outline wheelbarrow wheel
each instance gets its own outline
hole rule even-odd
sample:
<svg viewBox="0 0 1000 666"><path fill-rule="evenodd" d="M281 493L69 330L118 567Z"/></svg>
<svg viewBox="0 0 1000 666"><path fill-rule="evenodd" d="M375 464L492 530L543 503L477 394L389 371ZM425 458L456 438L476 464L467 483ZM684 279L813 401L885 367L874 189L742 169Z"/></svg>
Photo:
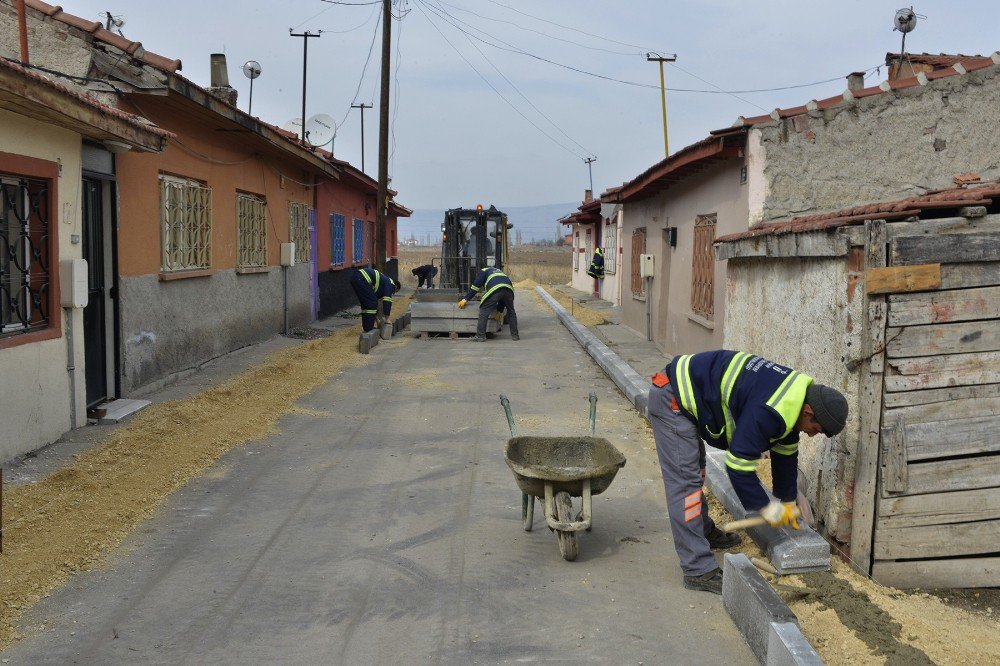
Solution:
<svg viewBox="0 0 1000 666"><path fill-rule="evenodd" d="M557 530L557 536L560 552L563 558L567 561L573 561L577 558L579 550L576 532L572 531L565 531ZM557 519L561 522L572 522L572 501L570 495L565 492L558 492L555 497L555 504Z"/></svg>

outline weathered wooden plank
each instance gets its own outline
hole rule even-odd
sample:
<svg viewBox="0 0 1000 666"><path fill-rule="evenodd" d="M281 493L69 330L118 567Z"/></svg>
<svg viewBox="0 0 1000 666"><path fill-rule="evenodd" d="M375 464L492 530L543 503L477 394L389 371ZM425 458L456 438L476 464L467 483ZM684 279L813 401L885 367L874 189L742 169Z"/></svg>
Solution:
<svg viewBox="0 0 1000 666"><path fill-rule="evenodd" d="M984 263L949 264L942 265L942 289L966 288L981 286L1000 285L1000 262L986 262Z"/></svg>
<svg viewBox="0 0 1000 666"><path fill-rule="evenodd" d="M882 444L883 448L881 460L883 489L888 493L902 493L906 491L907 485L907 448L905 438L906 430L902 418L892 422L886 422L883 418L883 423L889 424L882 428Z"/></svg>
<svg viewBox="0 0 1000 666"><path fill-rule="evenodd" d="M902 428L903 437L898 437L905 450L902 456L905 460L916 461L970 454L982 454L1000 451L1000 416L992 415L983 415L960 419L922 423L904 424ZM887 428L883 428L883 438L886 437Z"/></svg>
<svg viewBox="0 0 1000 666"><path fill-rule="evenodd" d="M941 285L941 264L924 264L913 266L897 266L869 269L866 273L866 290L868 294L887 294L907 292L918 292L939 289Z"/></svg>
<svg viewBox="0 0 1000 666"><path fill-rule="evenodd" d="M942 398L942 401L895 408L886 408L883 414L883 422L893 422L898 418L902 418L907 425L991 415L1000 415L1000 394L997 390L1000 385L988 385L981 388L992 388L993 396L984 394L979 397L973 397L953 399ZM951 391L959 389L938 389L938 391ZM981 387L961 387L966 390ZM911 394L893 394L893 397L905 395Z"/></svg>
<svg viewBox="0 0 1000 666"><path fill-rule="evenodd" d="M951 460L938 461L931 463L910 463L908 471L908 486L905 494L914 495L986 488L997 488L1000 484L1000 456L993 455Z"/></svg>
<svg viewBox="0 0 1000 666"><path fill-rule="evenodd" d="M901 326L976 320L1000 319L1000 286L938 291L928 293L889 295L889 326Z"/></svg>
<svg viewBox="0 0 1000 666"><path fill-rule="evenodd" d="M881 342L884 338L886 308L884 295L867 296L868 305L862 327L861 358L870 358L867 370L861 365L858 400L860 427L855 466L851 537L852 558L857 566L865 571L870 571L873 529L876 512L879 445L885 363ZM884 220L866 221L865 268L885 267L887 250L886 225Z"/></svg>
<svg viewBox="0 0 1000 666"><path fill-rule="evenodd" d="M890 243L891 264L896 265L907 265L933 263L960 263L994 261L1000 261L1000 232L993 231L898 237Z"/></svg>
<svg viewBox="0 0 1000 666"><path fill-rule="evenodd" d="M890 359L889 364L896 372L886 376L886 390L891 392L979 384L991 384L1000 383L1000 352L986 352L982 353L955 354L917 358Z"/></svg>
<svg viewBox="0 0 1000 666"><path fill-rule="evenodd" d="M961 216L955 217L926 220L892 222L887 224L887 235L890 241L900 237L929 236L944 234L958 234L972 232L991 232L1000 230L1000 216L995 215L985 217L970 219Z"/></svg>
<svg viewBox="0 0 1000 666"><path fill-rule="evenodd" d="M1000 520L1000 492L993 488L933 494L885 498L879 502L879 516L895 527L929 525L980 520Z"/></svg>
<svg viewBox="0 0 1000 666"><path fill-rule="evenodd" d="M974 386L962 386L887 394L884 396L885 408L894 409L944 403L951 401L959 401L967 399L976 400L1000 396L1000 383ZM906 418L913 418L907 413Z"/></svg>
<svg viewBox="0 0 1000 666"><path fill-rule="evenodd" d="M1000 349L1000 320L977 321L892 328L887 329L886 336L889 341L887 351L889 358L916 357L995 351Z"/></svg>
<svg viewBox="0 0 1000 666"><path fill-rule="evenodd" d="M851 225L838 228L837 233L847 239L849 246L864 246L867 238L866 229L860 225Z"/></svg>
<svg viewBox="0 0 1000 666"><path fill-rule="evenodd" d="M887 521L881 519L877 522L874 543L874 558L881 560L909 558L913 559L962 556L995 553L1000 542L1000 521L989 520L928 526L894 527Z"/></svg>
<svg viewBox="0 0 1000 666"><path fill-rule="evenodd" d="M872 568L872 577L880 584L902 589L919 587L924 589L945 588L975 588L1000 586L1000 556L986 558L968 558L906 562L875 562Z"/></svg>

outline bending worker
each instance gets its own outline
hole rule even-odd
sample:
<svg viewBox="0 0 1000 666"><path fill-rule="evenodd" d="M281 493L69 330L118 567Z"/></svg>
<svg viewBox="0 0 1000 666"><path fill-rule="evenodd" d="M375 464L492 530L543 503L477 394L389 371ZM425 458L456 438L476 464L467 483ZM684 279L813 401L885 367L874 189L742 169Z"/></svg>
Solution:
<svg viewBox="0 0 1000 666"><path fill-rule="evenodd" d="M367 332L375 328L377 318L382 321L387 320L390 314L393 300L392 296L399 289L399 285L390 277L373 268L363 268L356 271L351 278L351 285L361 305L362 323L363 331ZM382 312L379 311L380 304Z"/></svg>
<svg viewBox="0 0 1000 666"><path fill-rule="evenodd" d="M514 307L514 294L512 282L507 275L497 268L487 267L480 271L471 285L469 293L458 304L458 308L464 308L468 302L478 295L480 299L480 304L477 327L477 333L473 341L485 341L485 335L488 318L494 314L501 307L506 311L512 340L519 340L517 317Z"/></svg>
<svg viewBox="0 0 1000 666"><path fill-rule="evenodd" d="M702 489L705 465L705 443L727 451L726 468L736 493L746 510L755 511L773 527L789 526L797 530L797 453L800 434L833 436L843 431L849 408L844 395L832 388L816 383L808 376L752 354L721 350L675 357L663 371L653 376L648 409L665 488L671 528L686 588L721 594L723 575L711 550L731 547L739 543L740 537L717 528L710 518ZM760 459L765 452L770 452L775 501L770 501L755 472Z"/></svg>
<svg viewBox="0 0 1000 666"><path fill-rule="evenodd" d="M587 275L592 277L595 279L602 279L605 277L603 249L598 246L595 250L593 258L587 271Z"/></svg>
<svg viewBox="0 0 1000 666"><path fill-rule="evenodd" d="M430 264L425 264L412 269L411 273L419 279L418 288L422 288L426 282L427 288L433 288L433 279L438 272L438 268Z"/></svg>

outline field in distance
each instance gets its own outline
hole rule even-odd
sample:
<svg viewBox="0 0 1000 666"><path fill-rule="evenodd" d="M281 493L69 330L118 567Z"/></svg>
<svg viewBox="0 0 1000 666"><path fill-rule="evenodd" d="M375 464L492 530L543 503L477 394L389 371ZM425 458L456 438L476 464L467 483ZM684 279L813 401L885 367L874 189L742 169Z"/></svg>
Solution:
<svg viewBox="0 0 1000 666"><path fill-rule="evenodd" d="M520 245L511 247L510 261L504 269L514 282L525 280L531 280L539 284L565 284L571 280L572 249L567 246L562 247L534 245ZM412 268L425 264L440 265L440 247L416 246L402 246L398 248L399 266L399 274L404 285L416 286L417 280L411 273Z"/></svg>

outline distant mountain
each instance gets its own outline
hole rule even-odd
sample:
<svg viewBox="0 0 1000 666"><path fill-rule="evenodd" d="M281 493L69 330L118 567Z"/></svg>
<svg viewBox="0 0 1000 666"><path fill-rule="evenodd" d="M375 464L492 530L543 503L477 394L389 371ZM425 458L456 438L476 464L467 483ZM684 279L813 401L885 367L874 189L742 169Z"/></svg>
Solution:
<svg viewBox="0 0 1000 666"><path fill-rule="evenodd" d="M516 232L520 230L522 242L531 242L543 240L555 240L557 233L556 220L576 210L580 202L572 203L551 204L536 206L506 207L496 207L507 214L510 223L514 225L511 236L512 242L516 237ZM445 209L420 209L414 211L410 218L400 218L398 225L398 239L402 242L414 236L420 244L436 244L440 242L441 234L441 227L444 217Z"/></svg>

